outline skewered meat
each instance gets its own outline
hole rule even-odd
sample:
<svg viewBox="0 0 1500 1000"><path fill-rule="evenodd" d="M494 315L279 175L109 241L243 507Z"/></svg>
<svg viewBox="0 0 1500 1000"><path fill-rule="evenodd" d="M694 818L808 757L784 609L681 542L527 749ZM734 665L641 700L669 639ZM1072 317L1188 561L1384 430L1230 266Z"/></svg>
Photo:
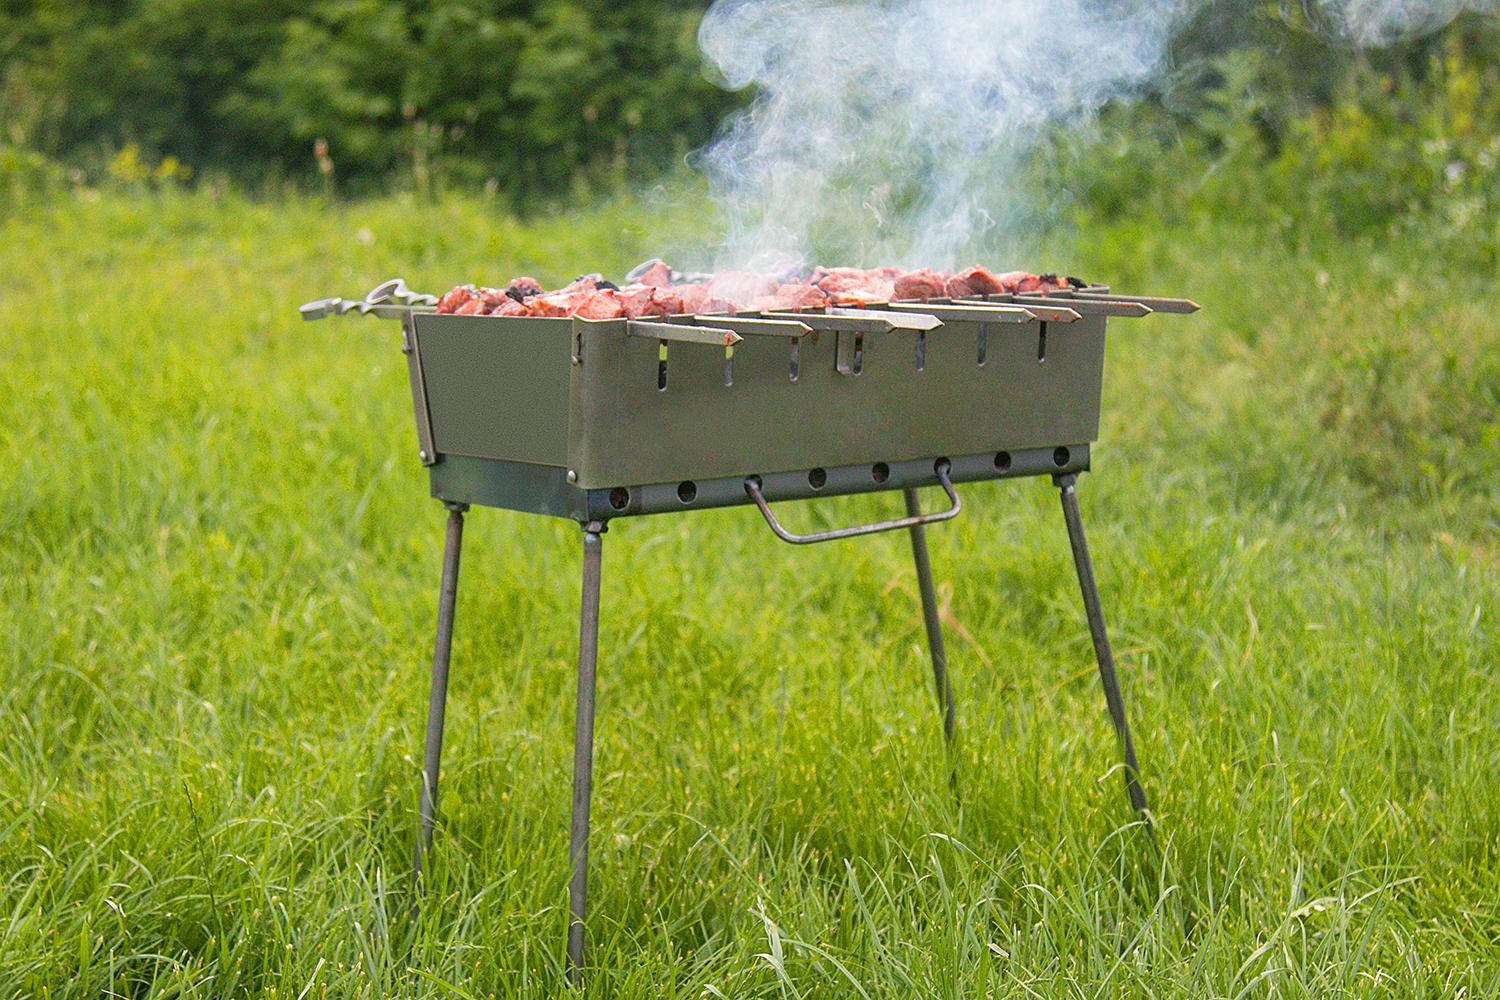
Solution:
<svg viewBox="0 0 1500 1000"><path fill-rule="evenodd" d="M650 261L630 272L636 280L619 288L596 274L583 275L561 289L548 292L534 278L516 277L503 290L467 285L455 287L439 300L437 312L467 315L523 315L545 317L581 316L592 319L658 317L753 310L815 309L832 305L855 306L879 305L895 300L921 300L978 296L999 293L1046 293L1083 285L1076 279L1016 270L997 275L980 265L952 274L925 268L909 271L887 266L874 268L816 267L802 277L792 274L775 275L744 271L726 271L712 276L678 274L662 261Z"/></svg>
<svg viewBox="0 0 1500 1000"><path fill-rule="evenodd" d="M898 299L926 299L940 297L946 294L949 280L943 275L926 268L904 274L894 281L894 296Z"/></svg>

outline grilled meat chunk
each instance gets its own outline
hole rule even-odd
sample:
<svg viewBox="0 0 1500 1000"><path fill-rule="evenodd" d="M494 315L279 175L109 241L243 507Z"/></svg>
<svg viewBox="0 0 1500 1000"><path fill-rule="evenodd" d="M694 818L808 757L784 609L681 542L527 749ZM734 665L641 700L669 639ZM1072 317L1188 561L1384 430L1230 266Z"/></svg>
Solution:
<svg viewBox="0 0 1500 1000"><path fill-rule="evenodd" d="M979 296L1000 293L1044 293L1084 286L1080 279L1012 270L998 275L979 265L952 274L926 268L909 271L887 266L871 268L816 267L802 275L790 272L776 275L745 271L727 271L712 275L684 276L659 260L647 262L631 272L634 280L620 288L597 274L583 275L561 289L546 292L535 278L517 276L503 290L469 285L456 286L439 300L437 312L470 315L523 315L543 317L581 316L593 319L655 317L703 313L734 313L745 310L816 309L831 305L868 306L894 301Z"/></svg>

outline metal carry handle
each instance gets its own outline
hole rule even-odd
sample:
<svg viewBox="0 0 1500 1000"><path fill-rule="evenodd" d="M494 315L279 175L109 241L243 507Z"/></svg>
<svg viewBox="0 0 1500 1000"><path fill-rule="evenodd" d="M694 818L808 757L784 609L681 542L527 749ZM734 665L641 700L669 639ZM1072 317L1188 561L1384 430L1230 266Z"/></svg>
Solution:
<svg viewBox="0 0 1500 1000"><path fill-rule="evenodd" d="M777 520L763 494L759 476L748 476L744 484L747 493L759 509L774 534L782 540L792 544L808 544L866 535L950 520L962 510L962 504L949 477L950 463L944 459L935 466L937 477L950 502L950 507L943 511L807 534L797 534L787 531Z"/></svg>

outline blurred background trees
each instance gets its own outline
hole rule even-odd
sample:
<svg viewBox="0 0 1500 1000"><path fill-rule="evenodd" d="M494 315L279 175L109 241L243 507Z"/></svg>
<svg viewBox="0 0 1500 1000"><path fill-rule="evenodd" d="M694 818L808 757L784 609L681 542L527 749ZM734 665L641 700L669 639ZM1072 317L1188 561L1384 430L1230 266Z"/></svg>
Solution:
<svg viewBox="0 0 1500 1000"><path fill-rule="evenodd" d="M394 185L422 190L485 186L517 201L578 195L652 178L677 167L747 95L722 92L702 72L695 35L703 3L624 0L13 0L0 8L0 195L61 183L161 184L213 178L256 189L287 183L354 193ZM1500 208L1500 31L1494 18L1463 17L1441 32L1381 50L1361 51L1326 42L1296 2L1211 0L1182 26L1165 84L1143 101L1110 109L1102 129L1066 139L1047 163L1082 185L1091 211L1136 211L1154 196L1159 211L1180 211L1187 197L1212 198L1216 211L1241 210L1294 221L1310 211L1336 227L1368 228L1436 202L1462 220Z"/></svg>

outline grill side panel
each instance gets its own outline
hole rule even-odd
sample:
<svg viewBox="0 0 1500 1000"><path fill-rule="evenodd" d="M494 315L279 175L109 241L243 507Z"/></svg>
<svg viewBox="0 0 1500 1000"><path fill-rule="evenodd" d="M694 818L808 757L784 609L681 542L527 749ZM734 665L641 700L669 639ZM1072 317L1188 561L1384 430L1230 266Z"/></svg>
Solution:
<svg viewBox="0 0 1500 1000"><path fill-rule="evenodd" d="M557 466L566 464L568 448L569 378L572 324L569 320L422 314L414 318L435 448L437 453Z"/></svg>
<svg viewBox="0 0 1500 1000"><path fill-rule="evenodd" d="M864 336L860 375L839 374L835 366L836 335L830 332L801 338L798 381L790 379L790 342L782 338L750 336L734 348L731 385L725 385L725 352L717 347L673 343L668 348L665 389L659 389L658 341L623 336L623 322L577 323L583 362L573 367L572 409L568 467L576 471L579 486L589 489L973 453L1091 443L1097 438L1104 352L1105 316L1088 316L1072 324L1048 324L1042 347L1042 324L987 324L984 365L978 363L979 324L953 321L925 336L925 368L916 369L916 333L899 331Z"/></svg>

